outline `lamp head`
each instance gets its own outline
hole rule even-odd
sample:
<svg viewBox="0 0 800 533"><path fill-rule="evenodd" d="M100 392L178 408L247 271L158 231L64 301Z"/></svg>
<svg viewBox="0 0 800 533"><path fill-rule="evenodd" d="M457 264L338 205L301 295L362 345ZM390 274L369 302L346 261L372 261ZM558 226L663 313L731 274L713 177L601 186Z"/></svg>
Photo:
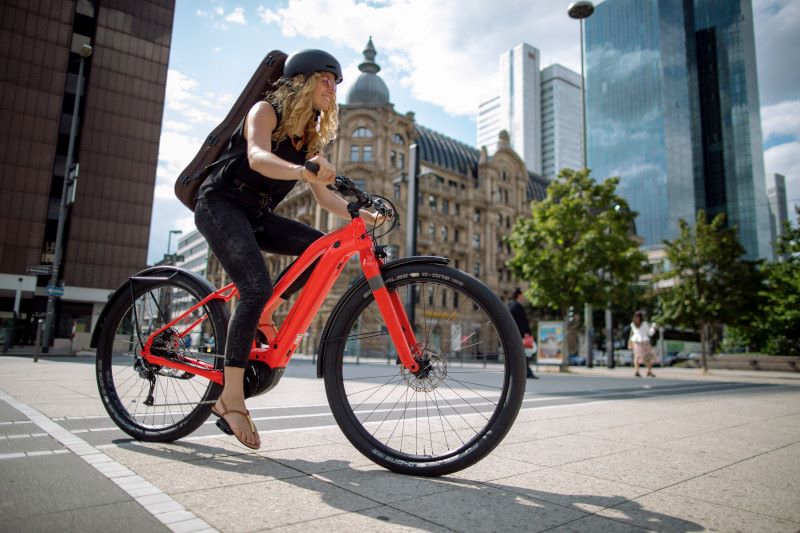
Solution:
<svg viewBox="0 0 800 533"><path fill-rule="evenodd" d="M594 5L591 1L587 0L577 0L571 3L568 8L568 14L571 18L576 19L583 19L588 17L593 14L594 9Z"/></svg>

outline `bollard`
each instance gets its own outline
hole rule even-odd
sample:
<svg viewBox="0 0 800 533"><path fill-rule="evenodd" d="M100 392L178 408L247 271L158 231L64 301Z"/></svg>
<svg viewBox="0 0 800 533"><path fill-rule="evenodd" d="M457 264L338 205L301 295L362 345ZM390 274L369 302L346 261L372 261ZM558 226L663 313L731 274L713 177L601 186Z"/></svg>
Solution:
<svg viewBox="0 0 800 533"><path fill-rule="evenodd" d="M44 325L44 319L39 319L36 329L36 333L34 353L34 362L38 362L38 359L41 352L41 348L42 340Z"/></svg>

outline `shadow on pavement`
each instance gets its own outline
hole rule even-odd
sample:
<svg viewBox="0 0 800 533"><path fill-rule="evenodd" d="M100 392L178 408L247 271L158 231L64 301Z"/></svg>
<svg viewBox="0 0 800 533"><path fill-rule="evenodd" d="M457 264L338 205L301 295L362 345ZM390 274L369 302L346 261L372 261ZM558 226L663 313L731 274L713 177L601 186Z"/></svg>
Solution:
<svg viewBox="0 0 800 533"><path fill-rule="evenodd" d="M703 526L680 518L648 510L635 500L618 495L605 496L555 493L507 485L499 481L483 482L449 476L434 478L405 476L382 470L363 471L351 467L350 462L342 460L309 461L301 459L271 459L265 456L270 452L243 453L195 442L179 442L160 449L131 444L137 441L118 439L115 443L132 451L173 461L203 461L205 466L223 471L252 475L253 466L267 460L295 470L298 475L276 478L265 475L265 479L291 484L301 489L319 492L323 501L333 508L398 525L429 530L445 528L460 530L488 530L509 528L511 524L503 522L502 517L519 517L525 520L513 525L516 530L541 531L586 518L606 509L615 510L614 517L599 517L632 528L678 533L704 530ZM343 505L342 490L375 502L375 506L353 512L349 506ZM407 498L399 497L377 499L375 486L384 487L386 493L396 495L409 491L409 483L418 488L419 494L409 493ZM467 488L462 494L450 494L447 498L448 509L443 514L427 511L438 507L437 498ZM452 524L446 517L459 517L460 506L469 517L468 524ZM384 506L401 512L394 513L376 512ZM404 505L420 498L420 505ZM226 460L236 456L237 462ZM159 480L150 479L156 486ZM241 490L248 490L245 484Z"/></svg>

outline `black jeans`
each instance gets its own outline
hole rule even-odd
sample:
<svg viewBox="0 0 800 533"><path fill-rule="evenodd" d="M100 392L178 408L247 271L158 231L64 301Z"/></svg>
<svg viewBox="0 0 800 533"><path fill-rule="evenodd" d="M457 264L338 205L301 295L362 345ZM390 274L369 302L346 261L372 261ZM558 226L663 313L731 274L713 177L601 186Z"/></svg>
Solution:
<svg viewBox="0 0 800 533"><path fill-rule="evenodd" d="M239 291L239 302L230 320L225 348L226 365L246 369L260 314L273 292L273 284L260 251L298 256L324 233L297 221L280 216L265 209L254 208L237 201L237 195L247 194L241 191L218 191L198 200L195 211L195 224ZM281 297L285 299L303 287L316 263L302 274Z"/></svg>

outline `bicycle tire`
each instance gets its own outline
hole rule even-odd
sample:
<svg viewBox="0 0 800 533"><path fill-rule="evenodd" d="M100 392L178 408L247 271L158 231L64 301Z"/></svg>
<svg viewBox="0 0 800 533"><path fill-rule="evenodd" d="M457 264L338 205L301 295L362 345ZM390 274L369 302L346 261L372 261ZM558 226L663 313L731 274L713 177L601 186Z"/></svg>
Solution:
<svg viewBox="0 0 800 533"><path fill-rule="evenodd" d="M391 351L391 342L375 315L379 315L370 287L364 282L349 294L332 317L327 336L322 342L325 350L324 371L326 393L334 417L345 436L361 453L383 467L398 473L423 476L442 476L469 467L490 453L509 431L520 409L526 382L524 355L520 335L507 308L485 284L459 270L436 264L410 264L391 269L383 275L388 291L398 291L402 298L415 293L416 336L429 362L427 375L422 377L409 374ZM369 373L388 367L387 375L375 376ZM441 332L450 330L449 340L443 344ZM383 420L368 421L376 411ZM479 324L472 330L464 330L464 324ZM469 345L463 340L474 338L482 341ZM375 391L391 388L383 398ZM379 364L369 358L376 355L384 358ZM418 406L424 398L427 415ZM416 408L411 418L411 394ZM413 452L409 442L415 430ZM478 418L478 430L471 425ZM498 361L488 363L494 354ZM492 353L493 342L498 352Z"/></svg>
<svg viewBox="0 0 800 533"><path fill-rule="evenodd" d="M222 390L222 386L199 376L147 364L141 356L141 346L153 332L211 293L207 284L187 272L173 271L168 277L132 280L116 300L111 302L98 337L96 361L96 376L102 402L114 423L127 434L138 440L157 442L171 442L190 434L203 424L210 414L211 402L217 399ZM189 353L191 357L213 362L215 369L223 370L224 360L215 353L224 348L228 314L221 300L211 300L196 312L196 319L204 313L209 317L200 326L196 335L203 351L191 351L185 347L185 340L168 330L163 335L163 352L175 357Z"/></svg>

